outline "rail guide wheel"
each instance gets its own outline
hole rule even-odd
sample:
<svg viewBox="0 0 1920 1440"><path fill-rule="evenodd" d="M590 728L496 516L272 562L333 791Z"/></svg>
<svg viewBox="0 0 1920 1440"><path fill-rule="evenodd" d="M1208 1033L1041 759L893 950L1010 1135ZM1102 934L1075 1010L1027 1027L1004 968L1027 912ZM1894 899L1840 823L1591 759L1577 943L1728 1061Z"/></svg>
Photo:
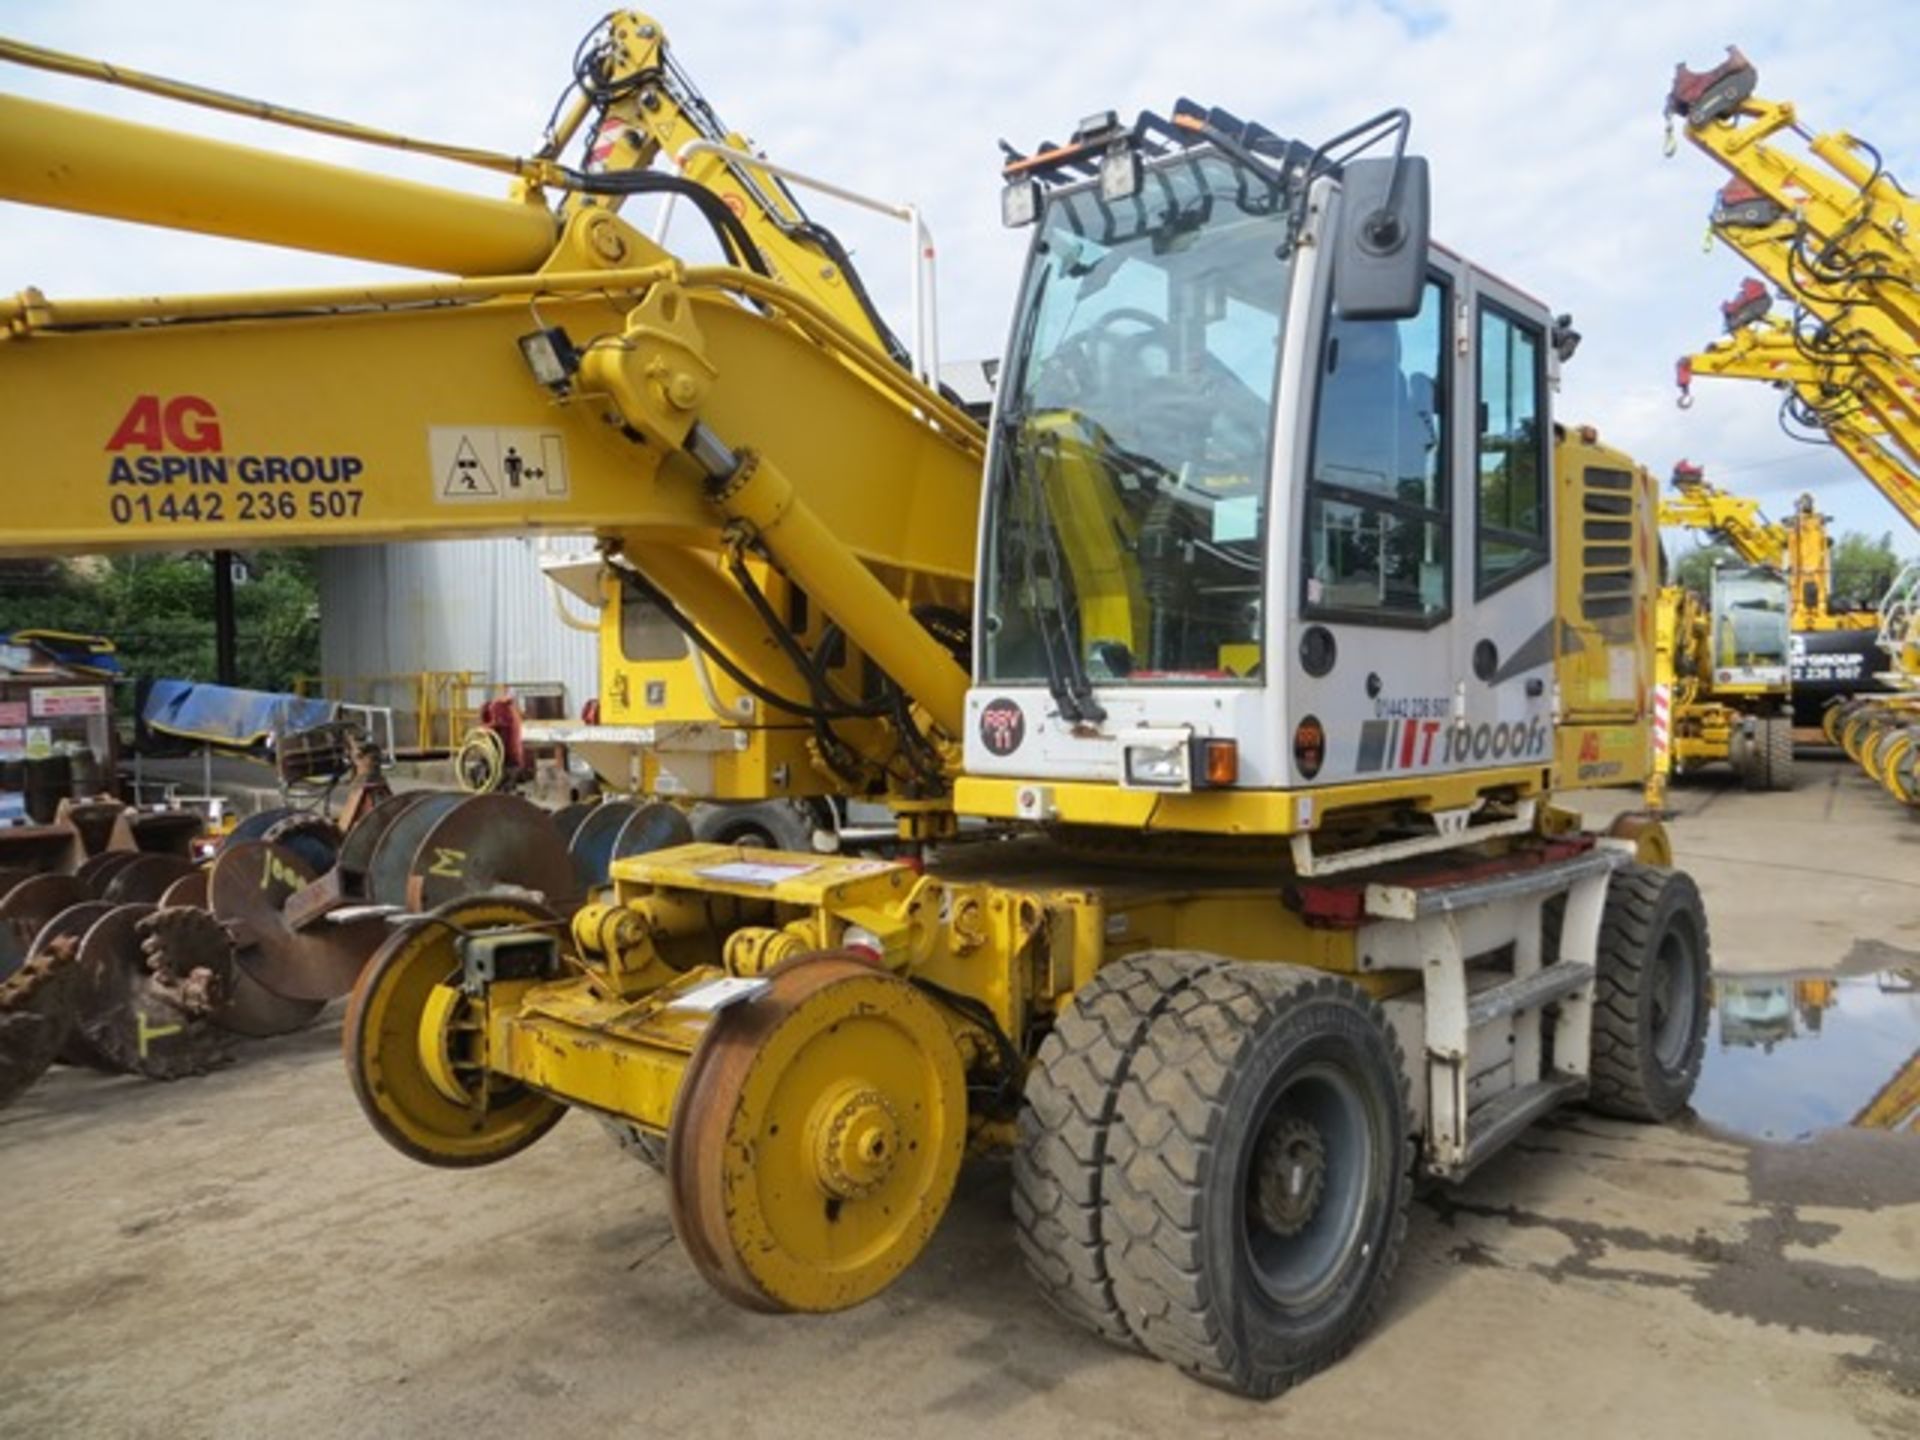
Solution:
<svg viewBox="0 0 1920 1440"><path fill-rule="evenodd" d="M553 915L527 902L478 895L450 903L397 929L367 964L350 996L343 1031L345 1057L354 1094L375 1130L404 1155L430 1165L459 1168L490 1164L518 1153L546 1134L566 1113L566 1105L486 1070L480 1051L484 1041L479 1018L460 987L462 936L490 929L552 927Z"/></svg>
<svg viewBox="0 0 1920 1440"><path fill-rule="evenodd" d="M826 954L801 959L772 973L764 992L719 1014L683 1077L668 1134L667 1170L675 1228L699 1272L725 1296L756 1311L828 1312L858 1305L886 1287L917 1258L947 1207L961 1164L966 1125L965 1070L953 1032L934 1003L906 981L856 958Z"/></svg>

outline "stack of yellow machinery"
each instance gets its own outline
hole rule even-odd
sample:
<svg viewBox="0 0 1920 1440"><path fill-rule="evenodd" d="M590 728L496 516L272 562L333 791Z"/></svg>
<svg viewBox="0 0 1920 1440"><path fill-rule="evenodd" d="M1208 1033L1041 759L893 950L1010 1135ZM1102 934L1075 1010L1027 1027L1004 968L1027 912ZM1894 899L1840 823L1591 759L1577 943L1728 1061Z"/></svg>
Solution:
<svg viewBox="0 0 1920 1440"><path fill-rule="evenodd" d="M1759 271L1722 309L1727 336L1681 362L1682 388L1697 374L1757 380L1783 390L1784 420L1834 444L1915 529L1920 529L1920 245L1915 238L1920 204L1886 169L1878 149L1845 132L1813 133L1801 125L1793 105L1756 96L1757 70L1737 49L1730 49L1726 62L1704 73L1679 68L1667 103L1669 122L1682 117L1687 140L1732 173L1711 210L1711 234ZM1876 630L1879 678L1895 695L1838 702L1822 721L1827 731L1903 802L1920 802L1920 754L1916 754L1915 672L1909 640L1912 581L1905 578L1881 608L1897 612L1894 627ZM1793 304L1791 318L1774 316L1768 283Z"/></svg>

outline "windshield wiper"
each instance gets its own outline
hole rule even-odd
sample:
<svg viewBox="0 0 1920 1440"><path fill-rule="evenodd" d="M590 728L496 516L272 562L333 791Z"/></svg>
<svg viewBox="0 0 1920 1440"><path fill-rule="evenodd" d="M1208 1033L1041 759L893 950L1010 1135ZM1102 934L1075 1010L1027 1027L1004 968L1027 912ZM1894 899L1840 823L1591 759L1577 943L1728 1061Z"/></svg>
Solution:
<svg viewBox="0 0 1920 1440"><path fill-rule="evenodd" d="M1026 609L1038 633L1050 692L1062 717L1070 723L1102 722L1107 714L1095 696L1078 652L1073 613L1068 603L1054 524L1044 482L1028 459L1022 441L1027 416L1024 404L1003 413L1001 440L1009 504L1005 513L1010 520L1017 516L1019 497L1012 492L1023 488L1032 507L1033 519L1018 519ZM1044 597L1040 561L1045 558Z"/></svg>

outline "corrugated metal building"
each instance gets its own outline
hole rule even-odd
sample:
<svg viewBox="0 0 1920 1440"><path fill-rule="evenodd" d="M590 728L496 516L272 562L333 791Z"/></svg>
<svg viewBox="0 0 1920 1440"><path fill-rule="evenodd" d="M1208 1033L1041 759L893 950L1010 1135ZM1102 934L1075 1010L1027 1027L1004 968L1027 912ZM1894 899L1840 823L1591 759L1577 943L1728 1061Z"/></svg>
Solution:
<svg viewBox="0 0 1920 1440"><path fill-rule="evenodd" d="M558 595L539 567L541 555L591 551L591 536L540 536L536 537L328 548L320 552L319 579L322 663L327 680L347 683L339 698L365 700L406 711L410 692L387 678L369 694L361 681L432 671L482 671L489 684L564 685L566 714L574 717L598 691L596 636L564 625L556 611L556 598L581 620L592 616L576 598ZM403 732L411 722L396 715Z"/></svg>

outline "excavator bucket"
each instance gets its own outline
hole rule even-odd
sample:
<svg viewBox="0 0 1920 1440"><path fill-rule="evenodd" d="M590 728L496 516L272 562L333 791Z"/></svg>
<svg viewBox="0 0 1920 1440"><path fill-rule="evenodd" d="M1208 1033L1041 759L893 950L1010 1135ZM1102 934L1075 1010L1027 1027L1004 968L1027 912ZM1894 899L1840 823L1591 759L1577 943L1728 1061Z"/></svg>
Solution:
<svg viewBox="0 0 1920 1440"><path fill-rule="evenodd" d="M1726 60L1718 66L1703 72L1694 72L1683 64L1676 65L1675 76L1665 105L1665 115L1684 116L1690 128L1699 129L1732 112L1753 93L1757 82L1757 70L1736 47L1729 46Z"/></svg>
<svg viewBox="0 0 1920 1440"><path fill-rule="evenodd" d="M1751 277L1743 281L1733 297L1720 306L1726 332L1732 334L1764 318L1772 308L1772 297L1763 283Z"/></svg>
<svg viewBox="0 0 1920 1440"><path fill-rule="evenodd" d="M1780 221L1786 215L1786 208L1746 180L1735 178L1718 191L1710 219L1713 225L1763 229Z"/></svg>

